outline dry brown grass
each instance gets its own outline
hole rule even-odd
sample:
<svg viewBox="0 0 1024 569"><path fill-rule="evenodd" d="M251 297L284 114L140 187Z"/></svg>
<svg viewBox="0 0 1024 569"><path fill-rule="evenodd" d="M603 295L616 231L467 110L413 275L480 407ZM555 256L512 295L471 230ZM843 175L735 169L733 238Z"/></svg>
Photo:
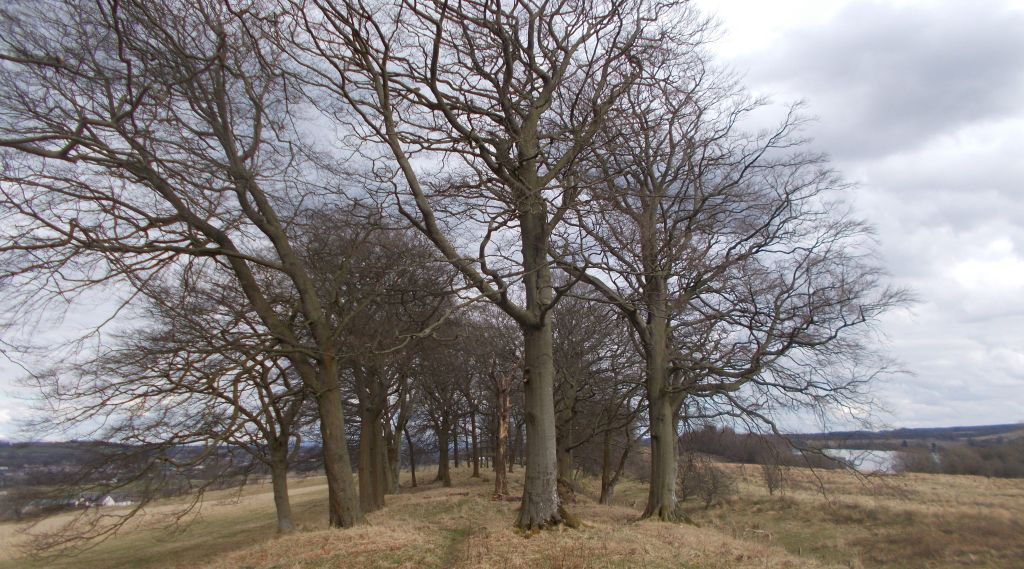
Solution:
<svg viewBox="0 0 1024 569"><path fill-rule="evenodd" d="M847 567L955 568L960 567L1024 568L1024 480L988 479L980 477L914 474L903 476L862 477L842 472L820 472L815 474L801 468L788 471L785 494L769 498L759 479L760 473L752 467L727 466L740 481L743 494L725 507L706 512L694 509L690 513L696 521L732 535L743 535L783 546L787 551Z"/></svg>
<svg viewBox="0 0 1024 569"><path fill-rule="evenodd" d="M388 508L370 515L366 527L342 531L324 529L323 486L319 479L298 484L293 499L301 531L283 538L274 535L271 497L267 487L247 490L239 500L233 493L213 497L198 520L183 533L169 536L153 525L155 518L138 522L132 530L76 559L35 566L23 559L0 560L0 569L42 567L84 569L126 567L233 569L420 568L519 568L544 569L627 568L867 568L1024 567L1024 481L926 475L869 479L833 472L820 473L821 480L805 470L789 470L783 495L767 496L757 467L724 465L739 483L740 494L720 507L686 506L697 525L636 522L646 496L645 486L632 480L621 484L614 506L596 505L596 483L583 480L574 510L585 522L580 530L561 529L524 536L511 527L518 503L490 501L491 481L471 479L467 470L456 470L454 489L430 485L388 498ZM17 543L10 526L0 526L0 539ZM519 474L511 480L513 495L521 491Z"/></svg>
<svg viewBox="0 0 1024 569"><path fill-rule="evenodd" d="M223 557L205 567L209 569L274 569L432 567L524 569L645 568L816 568L824 566L814 560L802 559L779 548L746 542L711 529L635 521L639 511L627 506L600 506L584 496L573 510L586 522L580 530L560 529L526 536L511 527L517 503L489 501L491 482L471 479L461 470L456 476L456 489L433 488L389 498L388 509L369 515L367 527L343 532L324 530L277 540ZM522 489L513 484L513 494Z"/></svg>

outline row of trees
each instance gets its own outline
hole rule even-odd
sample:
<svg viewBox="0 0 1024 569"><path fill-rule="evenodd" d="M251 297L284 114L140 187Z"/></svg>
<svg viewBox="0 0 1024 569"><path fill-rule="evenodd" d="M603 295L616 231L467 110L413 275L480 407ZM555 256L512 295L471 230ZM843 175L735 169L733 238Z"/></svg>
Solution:
<svg viewBox="0 0 1024 569"><path fill-rule="evenodd" d="M679 417L741 416L774 428L773 416L799 408L857 408L865 402L867 381L887 367L872 349L871 323L907 296L886 284L873 255L869 226L851 216L840 200L845 185L799 134L803 120L794 107L774 127L749 131L765 102L747 96L731 75L713 66L704 48L711 25L685 1L613 0L534 1L288 0L223 1L49 0L7 3L0 13L0 202L3 234L0 257L9 324L33 317L56 297L70 302L99 288L123 295L121 314L135 316L117 337L97 336L78 360L36 376L53 415L104 438L135 443L149 458L139 475L179 467L170 449L184 445L236 445L277 473L311 437L322 447L332 527L357 524L396 490L401 440L429 430L436 441L444 480L451 433L467 425L471 436L493 440L494 465L503 473L515 414L525 427L525 482L517 525L525 530L562 523L567 515L558 488L574 468L573 450L602 439L609 495L630 445L649 431L652 453L647 518L674 519ZM358 491L349 447L358 448ZM286 504L278 500L281 528L288 529ZM496 495L509 493L498 476Z"/></svg>
<svg viewBox="0 0 1024 569"><path fill-rule="evenodd" d="M989 477L1020 478L1024 477L1024 439L1015 438L1005 442L975 446L967 444L955 443L932 447L918 446L901 449L897 451L895 468L905 472L917 472L985 476Z"/></svg>

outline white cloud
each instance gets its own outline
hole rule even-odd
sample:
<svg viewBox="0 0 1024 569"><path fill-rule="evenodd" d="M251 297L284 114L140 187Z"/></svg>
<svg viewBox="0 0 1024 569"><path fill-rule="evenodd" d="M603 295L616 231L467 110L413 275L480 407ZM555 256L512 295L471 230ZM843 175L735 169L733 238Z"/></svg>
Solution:
<svg viewBox="0 0 1024 569"><path fill-rule="evenodd" d="M1024 0L964 2L949 0L920 0L896 2L783 0L776 2L726 0L701 2L704 9L718 15L728 33L714 50L730 65L746 74L748 87L782 101L806 99L819 121L813 128L817 148L831 153L842 172L859 187L852 195L856 210L877 225L883 259L896 282L914 288L921 302L910 311L886 316L883 327L893 352L914 374L894 377L878 389L892 412L887 421L895 426L973 424L1021 421L1024 411L1024 287L1024 136Z"/></svg>

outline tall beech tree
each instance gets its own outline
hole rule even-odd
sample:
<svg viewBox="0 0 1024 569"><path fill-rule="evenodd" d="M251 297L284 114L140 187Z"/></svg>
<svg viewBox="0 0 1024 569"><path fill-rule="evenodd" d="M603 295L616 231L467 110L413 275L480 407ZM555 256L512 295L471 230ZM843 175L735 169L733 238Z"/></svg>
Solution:
<svg viewBox="0 0 1024 569"><path fill-rule="evenodd" d="M575 262L562 264L566 271L594 287L627 318L646 364L645 386L652 442L650 489L644 516L673 521L676 516L677 421L687 397L724 398L735 413L759 413L757 405L743 405L741 393L779 393L789 404L835 402L858 395L863 378L874 375L863 336L881 313L905 300L905 293L887 286L871 250L870 227L846 214L839 193L845 186L821 155L806 150L798 114L792 108L775 129L749 134L739 125L763 103L746 97L731 78L712 69L700 51L671 46L645 69L651 80L636 84L623 101L628 110L600 137L604 143L577 175L600 183L587 185L588 206L577 219L580 232L566 234L566 248L577 242Z"/></svg>
<svg viewBox="0 0 1024 569"><path fill-rule="evenodd" d="M315 0L308 9L295 3L299 30L289 30L296 61L301 65L314 100L341 122L360 124L365 140L376 144L362 151L378 161L378 184L390 189L398 210L435 245L478 293L504 310L521 328L525 348L526 482L517 524L520 528L538 528L561 523L563 517L557 493L552 345L550 311L560 295L551 275L550 236L576 204L580 189L561 183L574 164L592 148L596 134L614 119L618 101L639 78L651 53L675 41L675 31L661 22L671 21L677 3L640 0L535 1L518 0L508 3L387 0L369 2Z"/></svg>
<svg viewBox="0 0 1024 569"><path fill-rule="evenodd" d="M294 245L291 223L301 204L347 200L336 182L324 187L322 175L308 175L297 126L301 120L283 75L271 69L280 56L221 1L52 0L5 5L0 33L0 143L3 165L0 181L6 278L18 280L26 291L33 282L39 291L61 294L125 277L144 280L185 258L212 258L227 268L260 321L283 347L293 370L312 393L317 407L329 493L330 525L348 527L361 521L348 453L338 375L335 332L309 267ZM297 300L296 313L281 314L269 299L272 294L255 274L260 270L278 271Z"/></svg>

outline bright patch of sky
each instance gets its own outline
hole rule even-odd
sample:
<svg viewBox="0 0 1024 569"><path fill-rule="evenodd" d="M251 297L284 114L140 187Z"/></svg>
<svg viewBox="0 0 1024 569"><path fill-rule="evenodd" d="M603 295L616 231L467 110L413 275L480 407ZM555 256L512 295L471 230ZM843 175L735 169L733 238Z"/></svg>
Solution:
<svg viewBox="0 0 1024 569"><path fill-rule="evenodd" d="M748 0L699 0L698 5L720 21L724 33L713 49L724 64L742 74L749 89L780 103L803 100L817 121L810 129L816 149L830 154L836 166L857 186L849 198L859 214L876 224L883 258L895 282L913 288L920 301L913 309L889 315L882 326L892 352L912 374L891 378L877 390L889 410L882 420L892 426L932 426L1019 422L1024 416L1024 309L1024 107L1024 0L843 1L782 0L770 3Z"/></svg>

